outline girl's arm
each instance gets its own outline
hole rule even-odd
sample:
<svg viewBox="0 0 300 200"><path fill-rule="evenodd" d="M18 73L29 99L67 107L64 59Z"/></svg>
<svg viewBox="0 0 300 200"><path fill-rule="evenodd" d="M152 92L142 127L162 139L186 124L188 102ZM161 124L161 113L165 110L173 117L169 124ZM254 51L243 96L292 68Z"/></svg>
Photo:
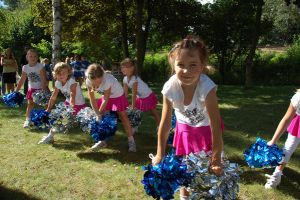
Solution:
<svg viewBox="0 0 300 200"><path fill-rule="evenodd" d="M128 96L128 85L124 83L123 86L124 92L126 99Z"/></svg>
<svg viewBox="0 0 300 200"><path fill-rule="evenodd" d="M54 90L52 94L48 103L48 105L46 111L49 112L50 112L52 108L55 103L57 96L59 92L59 89L55 87L54 86Z"/></svg>
<svg viewBox="0 0 300 200"><path fill-rule="evenodd" d="M133 85L132 90L132 107L134 110L135 107L136 99L138 84L137 80Z"/></svg>
<svg viewBox="0 0 300 200"><path fill-rule="evenodd" d="M108 102L108 100L110 96L111 92L111 88L110 88L106 90L105 89L103 96L104 97L101 106L100 104L99 113L102 115L103 114L106 106Z"/></svg>
<svg viewBox="0 0 300 200"><path fill-rule="evenodd" d="M172 106L171 102L164 96L163 97L163 106L161 119L158 130L158 134L157 153L154 159L153 157L152 164L155 165L159 163L160 163L165 153L165 150L167 141L171 127Z"/></svg>
<svg viewBox="0 0 300 200"><path fill-rule="evenodd" d="M97 115L101 115L100 114L97 108L97 105L94 93L94 89L93 91L92 88L88 87L88 96L90 100L90 103L93 109Z"/></svg>
<svg viewBox="0 0 300 200"><path fill-rule="evenodd" d="M290 104L287 110L287 111L284 116L279 123L275 132L272 139L268 143L268 145L272 145L276 143L279 139L281 136L285 131L295 115L296 110L295 109L291 103Z"/></svg>
<svg viewBox="0 0 300 200"><path fill-rule="evenodd" d="M70 103L71 107L74 107L75 106L75 102L76 94L77 83L75 83L71 85L70 90Z"/></svg>
<svg viewBox="0 0 300 200"><path fill-rule="evenodd" d="M221 153L223 149L223 143L221 127L221 120L217 99L216 92L213 88L208 94L205 100L205 103L210 121L211 130L212 134L212 153L211 170L217 175L221 175L222 171L221 164Z"/></svg>
<svg viewBox="0 0 300 200"><path fill-rule="evenodd" d="M46 76L47 78L46 72L44 67L40 70L40 74L42 83L42 89L47 89L48 88L47 84L47 80Z"/></svg>
<svg viewBox="0 0 300 200"><path fill-rule="evenodd" d="M27 77L27 75L23 70L21 76L21 77L15 90L17 93L23 85Z"/></svg>

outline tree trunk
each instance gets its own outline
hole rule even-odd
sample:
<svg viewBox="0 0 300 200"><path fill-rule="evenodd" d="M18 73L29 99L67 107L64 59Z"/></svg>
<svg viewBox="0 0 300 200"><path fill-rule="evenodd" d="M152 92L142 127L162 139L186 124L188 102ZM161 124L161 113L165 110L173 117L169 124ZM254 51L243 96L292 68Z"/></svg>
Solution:
<svg viewBox="0 0 300 200"><path fill-rule="evenodd" d="M144 0L136 0L136 40L136 45L137 51L136 49L137 65L138 72L141 76L143 65L145 53L144 40L143 21L143 16Z"/></svg>
<svg viewBox="0 0 300 200"><path fill-rule="evenodd" d="M62 38L62 26L61 7L61 1L59 0L52 0L52 9L53 23L53 27L52 46L52 63L54 67L55 65L55 64L61 60L61 56Z"/></svg>
<svg viewBox="0 0 300 200"><path fill-rule="evenodd" d="M254 31L254 35L252 39L252 44L251 42L250 50L246 58L245 63L245 88L250 88L253 86L252 75L252 70L254 65L253 61L255 54L256 49L258 44L259 38L261 34L261 24L262 10L264 3L264 1L263 0L259 0L259 1L256 5L256 11Z"/></svg>
<svg viewBox="0 0 300 200"><path fill-rule="evenodd" d="M122 44L123 54L124 58L129 57L130 57L128 47L128 38L127 23L126 8L125 10L124 0L119 0L119 3L121 15L121 30L122 36L121 41L122 39Z"/></svg>

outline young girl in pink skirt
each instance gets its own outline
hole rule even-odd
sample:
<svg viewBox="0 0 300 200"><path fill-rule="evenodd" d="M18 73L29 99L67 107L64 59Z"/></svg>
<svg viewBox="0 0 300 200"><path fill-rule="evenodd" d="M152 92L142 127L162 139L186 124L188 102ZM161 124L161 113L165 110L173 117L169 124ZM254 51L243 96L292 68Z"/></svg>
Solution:
<svg viewBox="0 0 300 200"><path fill-rule="evenodd" d="M128 152L136 152L136 146L128 117L126 111L127 106L128 108L128 102L125 96L124 91L121 85L118 81L114 76L110 74L105 72L102 66L98 64L91 64L88 68L86 74L86 85L88 89L89 98L91 103L92 107L98 116L98 120L100 120L102 115L107 111L116 111L122 122L126 133L128 137ZM93 145L91 150L96 150L100 148L103 148L107 146L106 141L100 141ZM103 93L102 97L96 102L94 91L99 93Z"/></svg>
<svg viewBox="0 0 300 200"><path fill-rule="evenodd" d="M80 86L80 84L76 82L72 76L72 71L71 67L67 64L63 62L60 62L55 65L54 70L54 77L56 81L55 82L54 90L48 103L48 104L46 111L50 112L52 108L55 103L59 90L64 95L66 99L64 103L71 106L72 107L74 111L74 115L75 115L82 109L86 107L85 101ZM53 143L54 139L54 131L51 129L48 135L43 137L39 142L38 144L42 144Z"/></svg>
<svg viewBox="0 0 300 200"><path fill-rule="evenodd" d="M132 91L132 108L135 108L140 110L143 112L150 111L155 121L157 126L159 125L160 121L160 117L156 109L157 102L157 98L155 94L148 86L137 74L137 70L134 61L129 58L125 58L121 63L121 69L122 73L126 76L123 79L123 86L126 98L127 96L128 98L128 89L129 87Z"/></svg>
<svg viewBox="0 0 300 200"><path fill-rule="evenodd" d="M48 89L47 84L46 72L44 66L40 63L38 61L38 52L34 49L29 49L27 52L26 57L28 64L23 66L22 70L22 74L19 82L17 86L16 91L18 92L23 85L27 77L28 77L28 83L29 87L26 96L28 102L27 104L26 115L26 119L23 126L24 128L28 128L30 124L30 113L34 106L32 95L36 90L44 89Z"/></svg>
<svg viewBox="0 0 300 200"><path fill-rule="evenodd" d="M280 165L275 168L275 170L272 175L266 175L268 178L266 183L265 186L266 189L272 189L277 187L280 183L283 169L290 159L293 153L297 148L300 142L300 90L299 90L292 96L291 101L286 113L285 114L279 123L273 137L268 143L270 146L274 144L279 140L283 133L287 130L288 134L283 150L285 155Z"/></svg>
<svg viewBox="0 0 300 200"><path fill-rule="evenodd" d="M221 153L223 149L222 128L220 115L218 105L216 91L217 86L205 73L208 69L207 65L208 59L208 50L204 43L196 38L189 37L177 43L176 43L168 55L169 63L172 67L172 71L176 73L164 84L162 91L163 97L163 106L161 120L158 132L158 138L157 153L152 162L154 165L160 163L165 154L166 145L171 125L172 108L174 109L177 121L173 145L176 149L175 154L179 156L183 156L202 151L212 151L211 165L210 168L216 175L222 174L221 161ZM180 199L188 199L189 194L185 188L181 188L180 193Z"/></svg>

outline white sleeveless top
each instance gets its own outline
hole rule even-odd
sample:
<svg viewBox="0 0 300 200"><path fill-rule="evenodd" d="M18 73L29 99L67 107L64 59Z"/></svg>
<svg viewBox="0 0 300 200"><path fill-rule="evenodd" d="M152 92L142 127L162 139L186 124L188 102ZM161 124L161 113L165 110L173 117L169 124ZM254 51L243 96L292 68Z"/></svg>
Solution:
<svg viewBox="0 0 300 200"><path fill-rule="evenodd" d="M65 83L66 84L62 86L62 83L60 81L56 81L55 83L55 87L60 90L65 97L67 102L70 103L70 101L71 85L73 85L74 83L78 84L76 86L76 88L75 105L81 105L85 104L84 95L83 97L82 91L80 87L79 83L78 83L72 78L71 78Z"/></svg>
<svg viewBox="0 0 300 200"><path fill-rule="evenodd" d="M123 79L123 84L129 85L128 86L131 90L133 86L133 84L137 82L138 85L137 90L137 96L140 98L145 98L149 96L152 92L152 91L144 81L142 81L140 77L136 76L132 76L129 82L128 83L128 78L126 75Z"/></svg>
<svg viewBox="0 0 300 200"><path fill-rule="evenodd" d="M28 64L23 66L22 71L24 71L26 74L28 78L28 84L29 88L38 89L42 88L42 84L40 72L44 67L41 63L37 63L33 66L31 66Z"/></svg>

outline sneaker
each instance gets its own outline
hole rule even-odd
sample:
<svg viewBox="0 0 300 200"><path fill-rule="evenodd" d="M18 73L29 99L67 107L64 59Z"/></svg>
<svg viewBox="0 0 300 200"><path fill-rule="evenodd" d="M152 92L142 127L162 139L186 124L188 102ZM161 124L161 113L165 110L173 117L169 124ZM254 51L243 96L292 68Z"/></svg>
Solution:
<svg viewBox="0 0 300 200"><path fill-rule="evenodd" d="M274 174L274 173L271 175L266 174L265 176L268 177L267 181L265 185L265 189L274 189L279 185L281 181L281 177L282 173L280 173Z"/></svg>
<svg viewBox="0 0 300 200"><path fill-rule="evenodd" d="M54 140L53 136L45 136L37 143L40 144L47 144L55 142L54 141Z"/></svg>
<svg viewBox="0 0 300 200"><path fill-rule="evenodd" d="M136 152L136 145L134 141L128 141L128 152Z"/></svg>
<svg viewBox="0 0 300 200"><path fill-rule="evenodd" d="M92 152L93 151L96 151L102 148L103 148L107 147L107 143L104 141L100 141L96 143L91 147Z"/></svg>
<svg viewBox="0 0 300 200"><path fill-rule="evenodd" d="M23 125L23 128L28 128L30 125L30 121L26 119Z"/></svg>

